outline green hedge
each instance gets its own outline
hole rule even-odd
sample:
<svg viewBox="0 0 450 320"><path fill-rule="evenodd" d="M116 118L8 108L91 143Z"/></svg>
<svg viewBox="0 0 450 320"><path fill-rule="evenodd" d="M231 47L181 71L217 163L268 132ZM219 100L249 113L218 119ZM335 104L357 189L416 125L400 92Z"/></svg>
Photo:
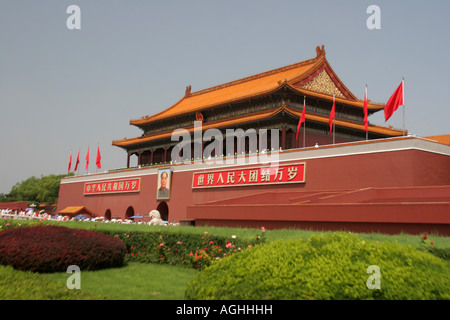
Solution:
<svg viewBox="0 0 450 320"><path fill-rule="evenodd" d="M421 299L450 299L450 268L448 262L410 246L393 243L364 240L355 234L336 233L330 234L313 235L307 240L299 240L277 241L259 246L238 255L234 255L220 263L213 264L200 273L196 277L187 287L185 295L187 299L247 300L294 299L316 299L320 300L339 299L386 299L390 300ZM378 266L380 271L380 289L368 289L368 278L374 276L366 270L373 265Z"/></svg>

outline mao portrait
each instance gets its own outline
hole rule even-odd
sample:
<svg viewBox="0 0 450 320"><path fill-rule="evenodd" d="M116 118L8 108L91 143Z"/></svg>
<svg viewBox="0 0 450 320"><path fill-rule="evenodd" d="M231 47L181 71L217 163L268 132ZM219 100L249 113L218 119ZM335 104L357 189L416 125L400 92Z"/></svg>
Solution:
<svg viewBox="0 0 450 320"><path fill-rule="evenodd" d="M171 170L169 169L160 169L158 173L157 194L157 200L166 200L170 199L170 190L171 174Z"/></svg>

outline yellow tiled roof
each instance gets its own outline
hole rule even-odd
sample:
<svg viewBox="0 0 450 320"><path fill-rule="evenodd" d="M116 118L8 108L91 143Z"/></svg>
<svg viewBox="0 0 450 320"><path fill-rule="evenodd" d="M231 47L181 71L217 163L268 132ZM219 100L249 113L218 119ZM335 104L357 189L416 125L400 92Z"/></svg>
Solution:
<svg viewBox="0 0 450 320"><path fill-rule="evenodd" d="M450 145L450 134L445 134L447 135L442 135L432 136L424 137L427 139L433 140L439 143L446 145Z"/></svg>
<svg viewBox="0 0 450 320"><path fill-rule="evenodd" d="M88 214L93 215L93 213L85 207L83 206L69 206L58 212L58 214L76 214L83 211L86 211Z"/></svg>
<svg viewBox="0 0 450 320"><path fill-rule="evenodd" d="M271 91L279 87L278 81L282 81L296 77L300 74L304 73L315 65L316 60L314 59L285 67L238 80L189 94L185 96L173 106L157 114L130 121L130 124L137 125L166 118L180 114L198 111L210 107L221 104L228 103L266 93Z"/></svg>
<svg viewBox="0 0 450 320"><path fill-rule="evenodd" d="M347 96L351 97L351 99L336 98L336 102L348 104L363 108L363 101L354 99L354 97L351 93L333 72L326 59L324 49L317 48L317 57L312 59L300 62L223 84L192 93L187 89L185 96L174 105L163 111L151 116L146 116L130 121L130 125L137 125L137 126L183 114L195 112L216 106L250 98L268 93L277 89L284 84L301 93L327 99L333 99L330 95L302 89L293 85L307 78L325 65L333 73L333 77L339 85L340 89L347 92ZM369 103L368 108L372 110L378 110L383 108L383 105Z"/></svg>

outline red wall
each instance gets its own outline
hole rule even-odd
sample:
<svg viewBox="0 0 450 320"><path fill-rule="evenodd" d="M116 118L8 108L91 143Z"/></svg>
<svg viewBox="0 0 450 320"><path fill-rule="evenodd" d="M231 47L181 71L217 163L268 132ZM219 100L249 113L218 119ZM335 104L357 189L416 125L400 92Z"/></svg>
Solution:
<svg viewBox="0 0 450 320"><path fill-rule="evenodd" d="M20 201L22 202L6 202L0 203L0 209L4 209L19 210L26 210L24 209L28 208L28 202L24 201Z"/></svg>
<svg viewBox="0 0 450 320"><path fill-rule="evenodd" d="M238 226L276 228L290 228L297 227L318 230L336 230L343 229L356 232L413 233L438 233L444 235L450 235L450 186L437 186L435 187L418 187L370 188L347 191L321 192L312 193L307 191L294 193L280 191L271 193L264 193L241 198L234 200L225 200L212 203L192 206L188 207L188 215L196 219L196 225ZM258 201L258 195L261 199L274 198L274 204L267 201Z"/></svg>
<svg viewBox="0 0 450 320"><path fill-rule="evenodd" d="M175 166L171 184L171 199L166 201L169 208L169 221L193 219L187 216L187 206L263 192L284 191L292 191L345 190L369 187L399 187L445 185L450 185L450 158L444 155L416 150L399 151L372 153L310 159L305 160L299 159L295 161L306 161L306 182L302 184L288 185L277 185L228 188L198 189L191 190L193 171L177 171L184 166ZM83 191L84 182L66 183L61 183L58 205L58 211L68 206L85 206L99 216L103 215L108 208L113 216L125 217L125 213L129 205L133 207L135 214L145 214L156 208L159 202L156 197L157 174L148 174L148 169L136 170L132 172L141 177L141 188L139 193L129 194L92 195L84 196ZM104 175L91 175L89 179L101 178L106 180L111 178L108 174ZM202 171L208 170L202 167Z"/></svg>

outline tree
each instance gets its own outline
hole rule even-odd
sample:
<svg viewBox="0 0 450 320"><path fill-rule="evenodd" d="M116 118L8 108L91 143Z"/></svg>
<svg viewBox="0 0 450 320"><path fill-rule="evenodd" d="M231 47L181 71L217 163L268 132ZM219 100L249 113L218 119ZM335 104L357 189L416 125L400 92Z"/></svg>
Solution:
<svg viewBox="0 0 450 320"><path fill-rule="evenodd" d="M57 202L58 199L60 182L63 177L72 176L73 172L69 174L61 175L56 175L52 174L47 176L41 176L39 179L33 176L13 186L9 194L7 195L0 195L0 201L4 202L25 201L39 203L48 203L52 204Z"/></svg>

